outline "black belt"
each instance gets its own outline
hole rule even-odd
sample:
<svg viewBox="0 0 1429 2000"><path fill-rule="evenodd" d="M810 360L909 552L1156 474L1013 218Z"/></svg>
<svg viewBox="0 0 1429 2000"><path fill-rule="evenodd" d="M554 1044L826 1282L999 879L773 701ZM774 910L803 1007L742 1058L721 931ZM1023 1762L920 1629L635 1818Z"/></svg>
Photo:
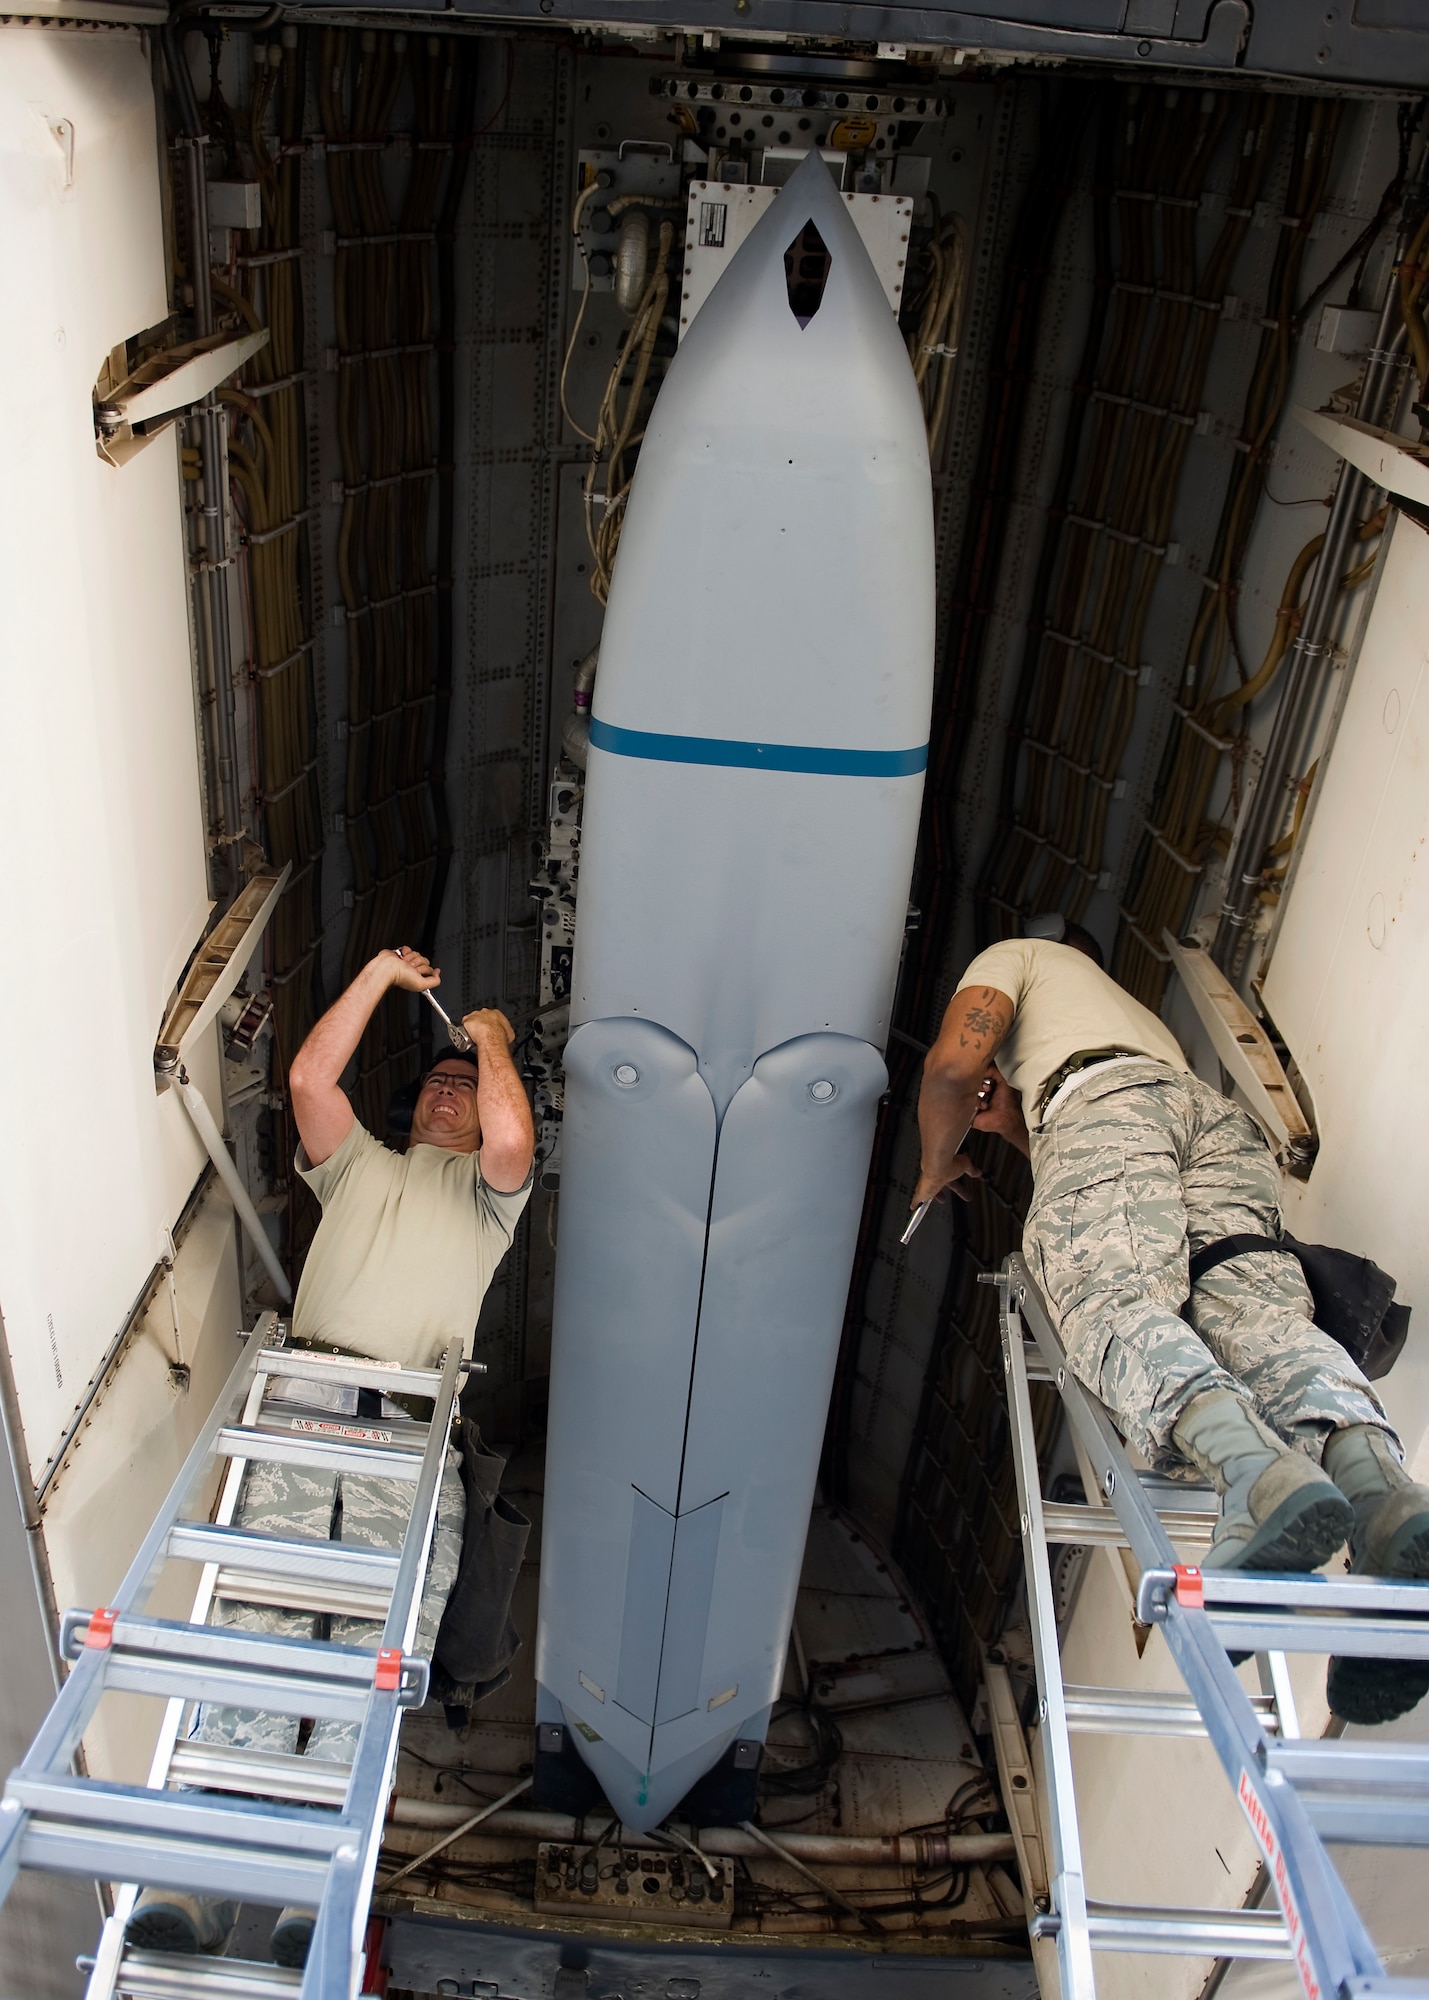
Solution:
<svg viewBox="0 0 1429 2000"><path fill-rule="evenodd" d="M282 1347L301 1352L309 1352L357 1360L367 1358L333 1344L320 1342L309 1337L298 1337L289 1333Z"/></svg>
<svg viewBox="0 0 1429 2000"><path fill-rule="evenodd" d="M1066 1060L1045 1082L1036 1106L1039 1118L1043 1109L1072 1076L1096 1064L1112 1060L1130 1058L1154 1060L1141 1051L1131 1051L1117 1046L1077 1052Z"/></svg>

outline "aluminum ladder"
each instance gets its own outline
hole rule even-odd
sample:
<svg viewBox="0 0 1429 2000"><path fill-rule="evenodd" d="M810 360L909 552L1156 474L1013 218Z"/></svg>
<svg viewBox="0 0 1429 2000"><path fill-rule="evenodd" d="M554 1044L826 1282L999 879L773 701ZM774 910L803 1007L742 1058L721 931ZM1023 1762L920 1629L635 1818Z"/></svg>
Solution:
<svg viewBox="0 0 1429 2000"><path fill-rule="evenodd" d="M171 2000L223 1995L253 2000L354 2000L363 1977L362 1944L403 1711L425 1700L429 1665L411 1654L453 1410L464 1364L460 1341L449 1344L440 1373L289 1349L270 1313L254 1330L110 1606L63 1616L60 1651L74 1663L24 1762L11 1774L0 1804L0 1901L22 1866L120 1884L90 1971L86 2000ZM378 1474L412 1483L412 1507L400 1550L265 1534L232 1526L245 1467L261 1460L332 1472ZM257 1961L137 1951L123 1939L140 1884L318 1912L306 1969L300 1972ZM361 1725L352 1765L185 1740L181 1732L204 1701ZM146 1786L136 1787L75 1776L71 1765L84 1731L107 1691L169 1697ZM384 1620L379 1650L249 1632L205 1622L216 1598ZM434 1398L432 1421L348 1419L264 1397L279 1378ZM153 1585L171 1558L204 1565L188 1622L143 1616ZM212 1489L218 1474L219 1498L211 1520L188 1517Z"/></svg>
<svg viewBox="0 0 1429 2000"><path fill-rule="evenodd" d="M1427 2000L1429 1981L1388 1976L1322 1842L1429 1847L1429 1746L1301 1739L1283 1658L1287 1652L1429 1659L1429 1583L1207 1571L1186 1564L1173 1545L1208 1547L1215 1516L1214 1494L1138 1472L1105 1410L1072 1376L1046 1303L1021 1255L983 1281L997 1285L1045 1774L1046 1904L1028 1921L1032 1939L1054 1941L1063 2000L1093 2000L1095 1951L1289 1960L1308 2000ZM1260 1848L1279 1910L1121 1907L1089 1900L1086 1892L1069 1737L1078 1731L1208 1736ZM1190 1696L1063 1684L1048 1539L1053 1545L1109 1543L1129 1548L1138 1575L1135 1618L1160 1629ZM1084 1470L1110 1505L1055 1505L1042 1498L1029 1387L1032 1380L1051 1381L1059 1391ZM1229 1653L1259 1656L1263 1695L1249 1695L1230 1664Z"/></svg>

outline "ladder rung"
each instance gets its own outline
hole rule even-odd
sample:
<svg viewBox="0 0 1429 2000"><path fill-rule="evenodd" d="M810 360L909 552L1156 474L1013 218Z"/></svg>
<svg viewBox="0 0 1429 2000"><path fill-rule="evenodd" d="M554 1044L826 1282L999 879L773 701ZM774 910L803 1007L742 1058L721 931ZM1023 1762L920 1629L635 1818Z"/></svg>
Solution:
<svg viewBox="0 0 1429 2000"><path fill-rule="evenodd" d="M1185 1512L1219 1518L1220 1498L1214 1488L1199 1481L1183 1479L1149 1471L1139 1471L1134 1475L1142 1491L1154 1506L1174 1513Z"/></svg>
<svg viewBox="0 0 1429 2000"><path fill-rule="evenodd" d="M1296 1784L1296 1792L1314 1830L1323 1840L1348 1844L1379 1846L1429 1846L1429 1799L1339 1790L1331 1786Z"/></svg>
<svg viewBox="0 0 1429 2000"><path fill-rule="evenodd" d="M423 1462L420 1454L384 1446L264 1430L241 1426L221 1427L214 1442L214 1453L251 1461L293 1464L313 1469L417 1480Z"/></svg>
<svg viewBox="0 0 1429 2000"><path fill-rule="evenodd" d="M288 1609L295 1611L384 1621L390 1602L391 1591L352 1585L337 1587L243 1570L220 1569L215 1580L214 1595L229 1601Z"/></svg>
<svg viewBox="0 0 1429 2000"><path fill-rule="evenodd" d="M1333 1739L1272 1744L1267 1766L1291 1780L1315 1829L1322 1838L1355 1844L1429 1846L1429 1746L1407 1743L1381 1746Z"/></svg>
<svg viewBox="0 0 1429 2000"><path fill-rule="evenodd" d="M1188 1695L1169 1692L1116 1689L1068 1684L1064 1694L1069 1728L1076 1733L1130 1734L1202 1737L1207 1733L1202 1716ZM1262 1727L1272 1731L1279 1725L1273 1696L1261 1695L1249 1697Z"/></svg>
<svg viewBox="0 0 1429 2000"><path fill-rule="evenodd" d="M1278 1960L1293 1957L1284 1921L1276 1911L1195 1909L1171 1907L1133 1906L1088 1902L1088 1924L1092 1945L1099 1950Z"/></svg>
<svg viewBox="0 0 1429 2000"><path fill-rule="evenodd" d="M367 1695L360 1687L304 1674L278 1674L262 1669L247 1671L236 1666L157 1658L138 1659L119 1657L105 1674L107 1690L263 1710L293 1716L360 1722L365 1718Z"/></svg>
<svg viewBox="0 0 1429 2000"><path fill-rule="evenodd" d="M402 1415L369 1417L343 1413L315 1404L284 1399L265 1401L251 1425L269 1435L289 1434L303 1438L420 1452L424 1451L430 1427Z"/></svg>
<svg viewBox="0 0 1429 2000"><path fill-rule="evenodd" d="M1218 1611L1239 1606L1257 1610L1305 1610L1315 1613L1353 1613L1369 1617L1395 1616L1422 1620L1429 1631L1429 1582L1388 1580L1364 1576L1286 1575L1248 1571L1206 1569L1202 1576L1202 1589L1207 1609Z"/></svg>
<svg viewBox="0 0 1429 2000"><path fill-rule="evenodd" d="M258 1962L125 1950L113 1990L123 2000L189 2000L189 1996L204 1996L206 2000L289 2000L302 1989L303 1972Z"/></svg>
<svg viewBox="0 0 1429 2000"><path fill-rule="evenodd" d="M169 1761L168 1782L268 1798L286 1799L342 1809L345 1801L351 1767L348 1763L277 1752L235 1748L229 1745L192 1739L177 1743Z"/></svg>
<svg viewBox="0 0 1429 2000"><path fill-rule="evenodd" d="M1229 1653L1302 1652L1364 1658L1405 1659L1429 1659L1429 1621L1410 1621L1387 1617L1368 1617L1329 1610L1322 1613L1278 1611L1271 1607L1262 1612L1247 1610L1209 1610L1210 1623Z"/></svg>
<svg viewBox="0 0 1429 2000"><path fill-rule="evenodd" d="M1298 1786L1308 1783L1360 1784L1380 1791L1429 1798L1429 1744L1396 1741L1392 1744L1365 1744L1355 1740L1330 1738L1321 1740L1301 1739L1272 1744L1268 1759L1269 1767L1280 1772Z"/></svg>
<svg viewBox="0 0 1429 2000"><path fill-rule="evenodd" d="M268 1576L288 1576L315 1582L392 1589L400 1563L400 1553L372 1549L361 1545L287 1539L245 1529L181 1521L169 1532L169 1555L202 1563L216 1562L235 1572L251 1564L254 1570Z"/></svg>
<svg viewBox="0 0 1429 2000"><path fill-rule="evenodd" d="M259 1366L262 1373L328 1385L368 1387L387 1395L406 1393L433 1399L441 1382L440 1372L387 1367L380 1362L349 1356L325 1356L313 1350L266 1349Z"/></svg>
<svg viewBox="0 0 1429 2000"><path fill-rule="evenodd" d="M1116 1514L1110 1509L1074 1503L1044 1502L1042 1509L1047 1542L1053 1545L1127 1546L1126 1538ZM1197 1547L1210 1547L1215 1520L1200 1510L1162 1511L1159 1516L1167 1534L1174 1543Z"/></svg>
<svg viewBox="0 0 1429 2000"><path fill-rule="evenodd" d="M135 1787L65 1775L38 1777L16 1772L7 1786L5 1797L32 1814L44 1816L46 1823L105 1827L141 1840L153 1835L199 1843L217 1842L273 1855L326 1857L352 1834L338 1815L246 1803L216 1804L195 1793Z"/></svg>
<svg viewBox="0 0 1429 2000"><path fill-rule="evenodd" d="M256 1902L281 1907L289 1903L318 1906L330 1872L325 1858L285 1852L273 1854L244 1847L150 1834L138 1837L128 1829L33 1820L26 1826L20 1845L21 1865L51 1872L114 1882L139 1880L151 1885Z"/></svg>
<svg viewBox="0 0 1429 2000"><path fill-rule="evenodd" d="M1429 2000L1429 1979L1400 1975L1373 1975L1356 1980L1353 1990L1357 2000Z"/></svg>
<svg viewBox="0 0 1429 2000"><path fill-rule="evenodd" d="M106 1689L261 1708L287 1714L359 1721L364 1718L377 1667L377 1652L320 1641L280 1637L223 1626L194 1625L131 1617L118 1619L102 1670ZM397 1705L416 1706L424 1699L428 1675L426 1661L404 1655ZM84 1649L79 1635L88 1629L88 1613L66 1612L61 1627L62 1653L71 1658Z"/></svg>

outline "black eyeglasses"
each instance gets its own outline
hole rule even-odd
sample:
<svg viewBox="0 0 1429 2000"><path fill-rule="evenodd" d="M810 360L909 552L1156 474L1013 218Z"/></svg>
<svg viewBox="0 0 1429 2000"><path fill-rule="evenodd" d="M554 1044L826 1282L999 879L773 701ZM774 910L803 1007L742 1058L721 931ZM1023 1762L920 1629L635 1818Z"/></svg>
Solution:
<svg viewBox="0 0 1429 2000"><path fill-rule="evenodd" d="M441 1071L435 1071L428 1074L423 1083L423 1089L436 1085L446 1086L455 1092L473 1094L477 1091L478 1083L476 1075L465 1075Z"/></svg>

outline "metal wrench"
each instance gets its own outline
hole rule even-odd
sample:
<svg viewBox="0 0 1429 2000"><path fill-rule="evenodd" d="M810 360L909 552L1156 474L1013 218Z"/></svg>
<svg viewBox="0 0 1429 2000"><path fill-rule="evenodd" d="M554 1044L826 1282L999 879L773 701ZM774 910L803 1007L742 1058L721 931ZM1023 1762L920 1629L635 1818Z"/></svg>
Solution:
<svg viewBox="0 0 1429 2000"><path fill-rule="evenodd" d="M474 1046L471 1038L463 1026L452 1021L430 990L423 989L424 995L445 1024L450 1042L460 1052L470 1052ZM398 947L395 952L399 958L404 956L404 948Z"/></svg>
<svg viewBox="0 0 1429 2000"><path fill-rule="evenodd" d="M473 1047L472 1039L463 1026L452 1021L430 990L425 990L425 996L445 1024L450 1041L457 1050L468 1053Z"/></svg>

